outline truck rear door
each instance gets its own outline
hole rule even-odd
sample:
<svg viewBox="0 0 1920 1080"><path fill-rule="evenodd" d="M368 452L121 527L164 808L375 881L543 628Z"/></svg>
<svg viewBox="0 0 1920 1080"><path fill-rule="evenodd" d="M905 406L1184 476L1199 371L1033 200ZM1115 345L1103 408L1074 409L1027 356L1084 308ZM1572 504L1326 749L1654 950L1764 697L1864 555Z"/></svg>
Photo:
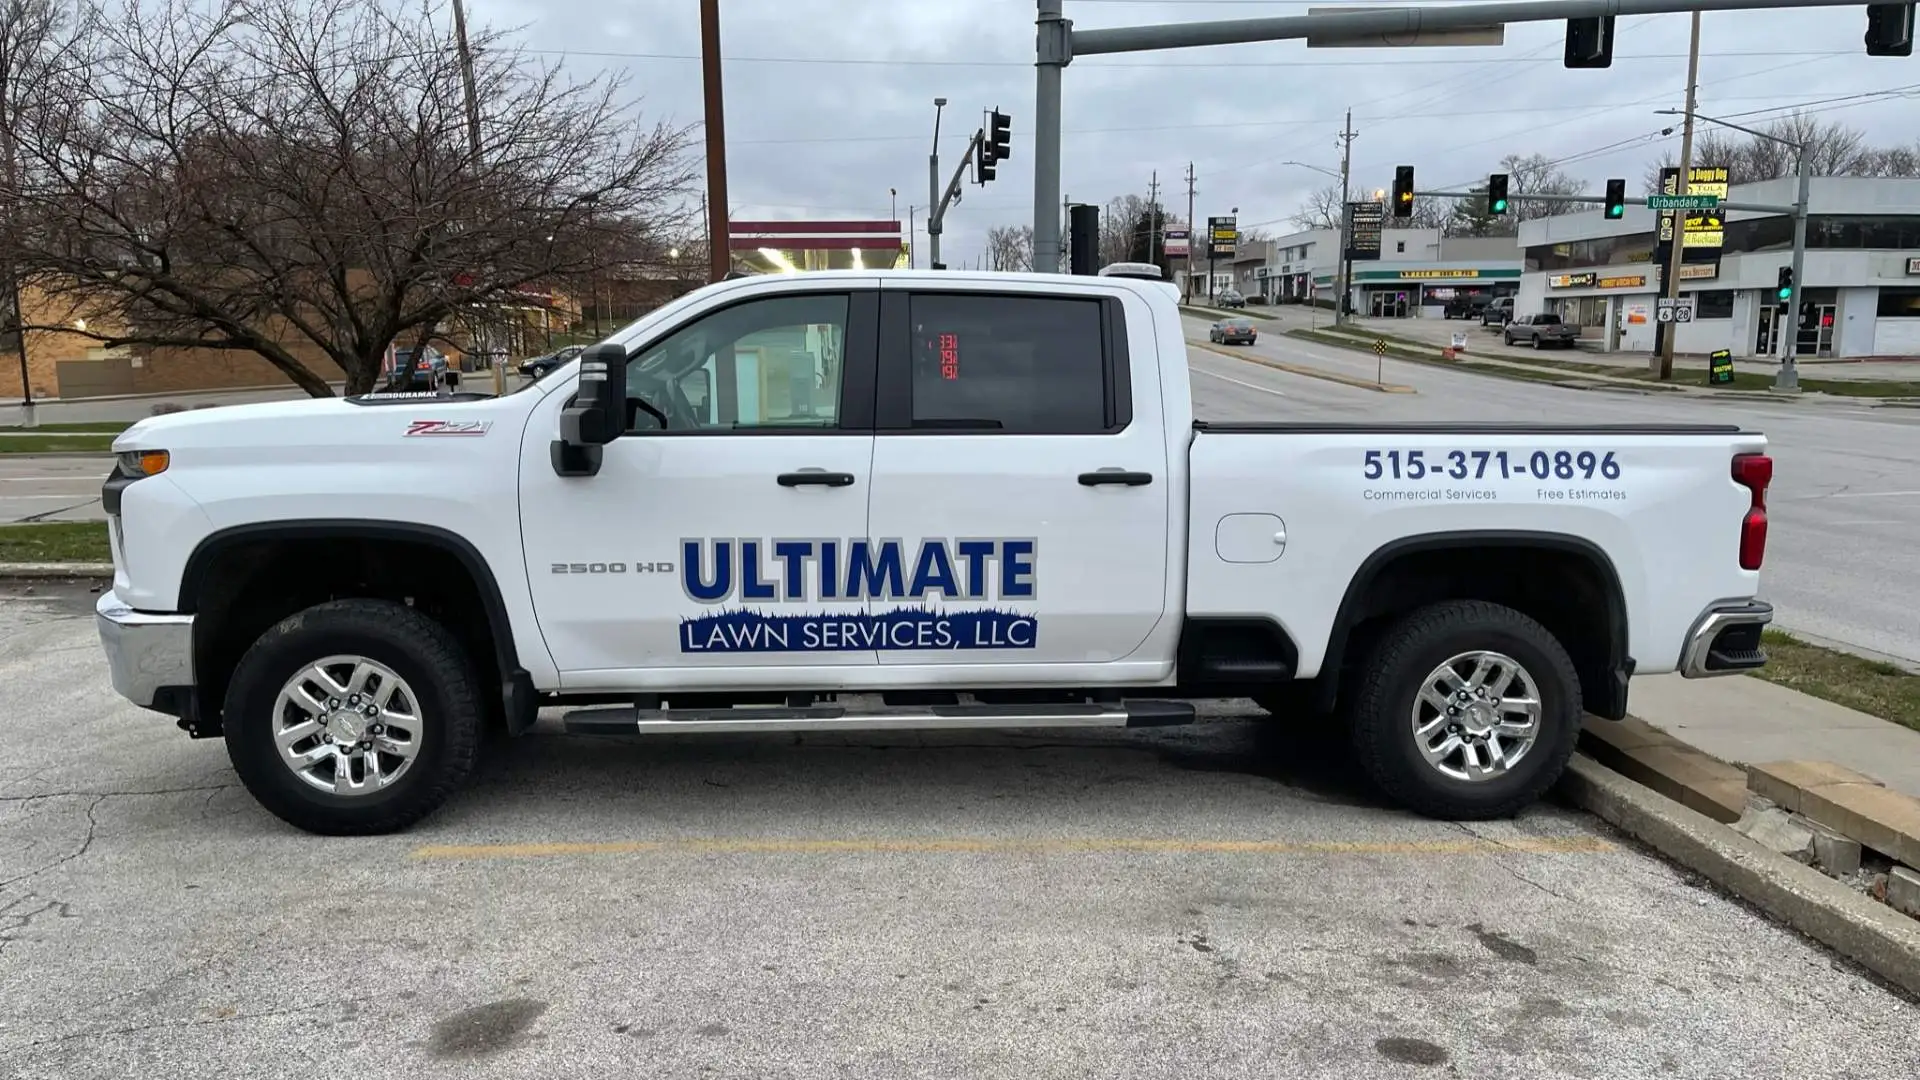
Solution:
<svg viewBox="0 0 1920 1080"><path fill-rule="evenodd" d="M998 665L993 681L1005 682L1010 666L1055 665L1052 676L1070 677L1059 665L1111 664L1137 651L1164 614L1169 573L1168 516L1177 478L1172 476L1155 361L1152 311L1138 295L1123 290L1074 296L1040 283L960 280L934 287L889 283L883 286L869 536L900 545L900 575L869 596L876 618L892 627L880 643L880 664ZM1129 365L1130 343L1140 370Z"/></svg>

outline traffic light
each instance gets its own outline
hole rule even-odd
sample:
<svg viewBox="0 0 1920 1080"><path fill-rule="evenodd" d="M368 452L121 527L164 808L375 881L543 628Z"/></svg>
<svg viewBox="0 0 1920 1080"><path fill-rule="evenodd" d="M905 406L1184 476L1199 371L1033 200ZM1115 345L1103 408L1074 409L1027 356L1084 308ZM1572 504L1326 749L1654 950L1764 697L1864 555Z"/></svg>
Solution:
<svg viewBox="0 0 1920 1080"><path fill-rule="evenodd" d="M1567 68L1607 68L1611 65L1614 34L1614 16L1567 19L1563 66Z"/></svg>
<svg viewBox="0 0 1920 1080"><path fill-rule="evenodd" d="M990 150L992 158L995 162L1006 160L1010 157L1010 118L996 109L991 112L986 142Z"/></svg>
<svg viewBox="0 0 1920 1080"><path fill-rule="evenodd" d="M983 141L980 148L975 170L975 180L977 184L984 185L996 178L997 164L990 145Z"/></svg>
<svg viewBox="0 0 1920 1080"><path fill-rule="evenodd" d="M1794 283L1794 275L1791 266L1784 266L1779 269L1777 277L1777 299L1783 302L1790 301L1793 295Z"/></svg>
<svg viewBox="0 0 1920 1080"><path fill-rule="evenodd" d="M1867 56L1912 56L1915 21L1915 3L1891 4L1871 4L1867 6L1867 30L1864 38Z"/></svg>
<svg viewBox="0 0 1920 1080"><path fill-rule="evenodd" d="M1396 166L1396 171L1393 189L1393 216L1403 218L1411 216L1414 196L1414 167L1409 165Z"/></svg>
<svg viewBox="0 0 1920 1080"><path fill-rule="evenodd" d="M1624 216L1625 204L1625 179L1613 178L1607 181L1605 194L1604 217L1608 219L1619 219Z"/></svg>
<svg viewBox="0 0 1920 1080"><path fill-rule="evenodd" d="M1492 174L1489 178L1487 194L1487 207L1489 215L1504 215L1508 208L1508 186L1509 178L1507 174Z"/></svg>

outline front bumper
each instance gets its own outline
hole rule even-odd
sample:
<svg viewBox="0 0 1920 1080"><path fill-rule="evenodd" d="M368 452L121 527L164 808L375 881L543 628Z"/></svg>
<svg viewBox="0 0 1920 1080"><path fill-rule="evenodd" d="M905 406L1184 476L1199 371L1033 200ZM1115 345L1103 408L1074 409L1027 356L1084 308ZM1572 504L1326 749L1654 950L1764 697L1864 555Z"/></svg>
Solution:
<svg viewBox="0 0 1920 1080"><path fill-rule="evenodd" d="M1768 602L1747 601L1714 606L1700 616L1689 633L1679 665L1679 672L1688 679L1734 674L1763 667L1767 659L1762 643L1762 632L1773 616L1773 608Z"/></svg>
<svg viewBox="0 0 1920 1080"><path fill-rule="evenodd" d="M96 603L96 621L114 690L138 706L154 708L181 700L194 683L192 664L193 615L148 613L132 610L109 589Z"/></svg>

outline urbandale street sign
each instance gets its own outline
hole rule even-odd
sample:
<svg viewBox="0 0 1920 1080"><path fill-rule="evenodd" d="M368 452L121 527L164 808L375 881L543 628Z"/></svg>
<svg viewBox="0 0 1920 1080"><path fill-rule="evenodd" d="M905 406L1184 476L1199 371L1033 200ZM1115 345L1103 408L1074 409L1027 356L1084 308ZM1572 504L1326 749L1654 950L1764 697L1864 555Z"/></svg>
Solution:
<svg viewBox="0 0 1920 1080"><path fill-rule="evenodd" d="M1649 195L1646 200L1647 208L1654 210L1671 210L1716 209L1720 203L1720 196L1712 194L1689 194L1685 195Z"/></svg>

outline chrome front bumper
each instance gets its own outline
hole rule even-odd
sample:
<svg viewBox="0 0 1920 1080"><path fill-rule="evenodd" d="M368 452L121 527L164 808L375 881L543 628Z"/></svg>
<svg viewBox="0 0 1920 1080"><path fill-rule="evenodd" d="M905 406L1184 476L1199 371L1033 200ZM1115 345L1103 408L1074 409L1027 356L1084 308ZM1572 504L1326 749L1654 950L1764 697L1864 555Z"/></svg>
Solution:
<svg viewBox="0 0 1920 1080"><path fill-rule="evenodd" d="M194 682L192 666L192 615L144 613L132 610L109 589L96 603L96 619L114 690L137 705L153 708L162 688L190 688Z"/></svg>
<svg viewBox="0 0 1920 1080"><path fill-rule="evenodd" d="M1747 601L1716 606L1703 613L1689 633L1679 665L1679 671L1686 678L1696 678L1735 674L1764 666L1766 657L1761 640L1761 632L1773 617L1773 607L1764 601Z"/></svg>

